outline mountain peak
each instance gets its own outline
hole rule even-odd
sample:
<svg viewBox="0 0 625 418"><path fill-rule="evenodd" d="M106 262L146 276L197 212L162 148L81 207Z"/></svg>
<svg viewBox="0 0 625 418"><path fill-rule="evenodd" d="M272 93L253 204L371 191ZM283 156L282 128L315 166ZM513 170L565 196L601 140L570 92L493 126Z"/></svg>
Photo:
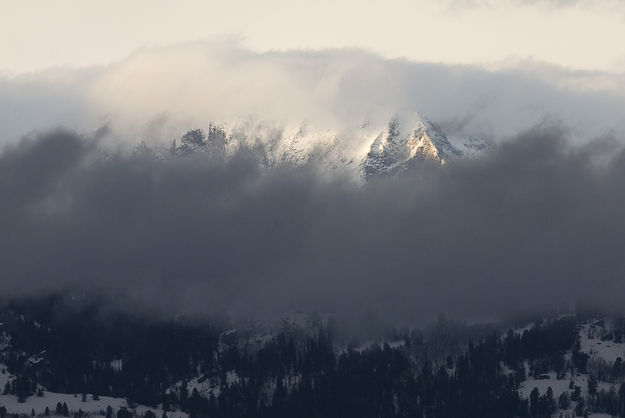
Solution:
<svg viewBox="0 0 625 418"><path fill-rule="evenodd" d="M418 114L401 124L397 116L389 122L387 130L379 134L372 143L363 163L363 169L365 177L369 177L384 174L392 174L405 169L410 165L422 161L432 161L443 165L453 159L476 156L480 152L488 150L491 146L485 141L476 137L470 139L462 138L453 138L460 143L460 147L452 143L444 130L426 118Z"/></svg>
<svg viewBox="0 0 625 418"><path fill-rule="evenodd" d="M181 137L179 146L175 140L171 148L172 155L206 154L212 158L224 158L239 147L253 145L263 166L269 168L278 164L299 165L308 163L326 174L339 173L349 173L360 180L380 175L395 175L415 165L428 161L443 165L454 159L472 158L488 150L491 146L481 138L448 136L444 130L428 119L416 113L396 115L383 128L377 128L366 122L357 129L346 129L341 131L323 130L304 124L294 129L283 127L269 129L270 125L258 123L234 124L230 130L220 125L209 125L208 133L200 129L190 130Z"/></svg>

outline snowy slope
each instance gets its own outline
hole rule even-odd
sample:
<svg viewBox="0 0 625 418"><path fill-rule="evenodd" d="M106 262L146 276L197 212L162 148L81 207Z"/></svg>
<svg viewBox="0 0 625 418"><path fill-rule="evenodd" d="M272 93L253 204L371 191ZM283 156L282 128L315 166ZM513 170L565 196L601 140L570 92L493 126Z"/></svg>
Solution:
<svg viewBox="0 0 625 418"><path fill-rule="evenodd" d="M625 343L623 342L617 343L610 339L602 340L602 336L606 331L604 327L600 325L601 321L588 321L581 326L580 334L581 351L587 353L591 359L602 359L610 363L614 362L619 357L625 360Z"/></svg>
<svg viewBox="0 0 625 418"><path fill-rule="evenodd" d="M134 411L139 415L143 415L146 411L151 410L160 418L163 414L163 410L159 408L152 408L142 405L135 405L129 406L125 398L117 398L101 396L96 401L91 394L87 394L84 403L81 394L67 394L44 391L42 397L34 396L28 397L25 402L20 403L15 395L6 395L0 394L0 405L6 408L8 413L23 414L31 415L32 409L37 414L43 414L47 406L51 412L55 411L57 403L66 403L70 412L81 410L88 413L99 413L106 410L109 405L115 412L124 407ZM4 386L13 376L7 373L4 365L0 364L0 388ZM187 418L189 415L181 411L168 411L167 416L171 418Z"/></svg>
<svg viewBox="0 0 625 418"><path fill-rule="evenodd" d="M578 337L580 352L588 355L588 373L572 372L568 369L559 380L553 371L541 375L537 378L530 376L530 370L526 361L525 365L527 378L520 384L519 393L522 397L527 399L534 388L538 389L540 395L544 395L549 387L553 392L553 396L556 401L561 395L566 393L570 396L573 391L570 387L571 383L580 388L582 396L586 399L590 398L588 391L588 383L591 373L600 377L597 381L597 392L618 392L623 380L617 379L613 382L602 380L600 370L610 370L617 358L625 359L625 342L615 342L608 321L603 319L592 319L580 324L578 330ZM568 413L572 418L576 402L572 401ZM570 360L573 352L569 350L564 354L565 359ZM592 417L607 417L610 415L591 413ZM532 327L528 326L514 332L521 332Z"/></svg>
<svg viewBox="0 0 625 418"><path fill-rule="evenodd" d="M570 381L573 380L575 386L579 386L582 390L582 395L587 396L588 378L588 374L572 375L568 372L564 379L557 379L555 371L545 374L550 377L547 379L540 379L530 378L525 380L521 385L519 389L521 396L528 398L531 392L535 387L539 389L540 394L544 394L549 386L550 388L551 386L555 399L563 393L572 391L569 387ZM618 385L613 385L606 382L598 382L598 390L603 389L607 391L612 387L618 389Z"/></svg>
<svg viewBox="0 0 625 418"><path fill-rule="evenodd" d="M300 166L307 165L326 175L334 176L339 175L361 179L383 174L394 174L423 161L431 161L442 165L456 159L473 158L486 152L492 147L487 141L477 137L448 136L446 132L432 122L418 114L397 114L386 125L374 126L367 122L358 127L334 130L311 126L305 123L295 126L283 126L260 122L244 121L221 125L210 125L207 132L198 129L189 131L173 143L170 152L177 156L203 155L213 158L226 158L242 148L256 150L261 166L270 168L280 165Z"/></svg>
<svg viewBox="0 0 625 418"><path fill-rule="evenodd" d="M99 413L106 410L108 406L111 406L115 412L123 407L133 410L139 415L143 415L146 411L151 410L160 418L163 414L163 410L158 408L151 408L141 405L137 405L131 408L125 399L121 398L102 397L95 401L89 393L85 402L82 401L81 395L44 392L44 397L38 397L35 396L27 398L25 403L19 403L15 395L0 395L0 404L6 407L8 413L25 414L30 415L32 410L37 414L42 414L47 406L51 412L55 410L57 403L66 403L70 412L81 410L88 413ZM168 411L167 416L173 418L187 418L189 415L181 411Z"/></svg>

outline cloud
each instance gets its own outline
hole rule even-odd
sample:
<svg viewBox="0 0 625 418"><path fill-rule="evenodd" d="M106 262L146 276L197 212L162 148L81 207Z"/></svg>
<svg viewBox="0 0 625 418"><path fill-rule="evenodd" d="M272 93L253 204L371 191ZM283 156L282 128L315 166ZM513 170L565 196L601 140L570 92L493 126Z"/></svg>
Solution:
<svg viewBox="0 0 625 418"><path fill-rule="evenodd" d="M616 10L623 11L625 6L622 0L531 0L505 0L501 1L485 0L448 0L449 7L460 8L467 8L500 7L520 6L533 7L539 7L557 9L575 7L581 7L587 10Z"/></svg>
<svg viewBox="0 0 625 418"><path fill-rule="evenodd" d="M132 146L140 139L153 142L168 141L193 127L206 126L211 122L231 124L252 119L272 122L279 126L298 127L305 123L319 130L355 130L366 120L373 126L383 128L395 113L417 111L451 130L462 128L463 134L487 136L497 141L510 137L548 118L561 121L571 129L570 135L579 138L590 138L624 130L625 93L622 74L570 70L526 60L506 61L495 69L488 70L479 67L421 63L398 59L386 59L363 50L279 51L259 53L248 50L233 42L198 42L169 47L141 50L121 62L105 67L78 70L60 69L0 80L0 106L7 111L0 112L3 129L1 143L16 141L22 134L55 126L65 126L85 133L106 122L120 141L129 139Z"/></svg>
<svg viewBox="0 0 625 418"><path fill-rule="evenodd" d="M404 178L380 178L361 187L343 179L320 179L310 167L278 167L268 172L259 169L254 149L242 149L230 159L182 157L156 158L148 148L132 153L109 151L100 140L58 130L27 139L5 149L0 158L0 257L4 295L38 294L45 291L101 292L129 303L170 311L212 312L223 309L235 314L272 315L298 310L328 310L348 315L372 308L389 318L410 322L424 321L441 312L466 318L494 317L514 313L550 309L582 300L620 309L625 285L623 256L625 155L615 139L597 140L585 146L571 146L560 127L541 126L502 144L488 158L423 170Z"/></svg>
<svg viewBox="0 0 625 418"><path fill-rule="evenodd" d="M0 80L0 119L4 149L0 156L0 253L4 290L8 296L53 291L99 292L137 304L173 311L213 312L223 308L236 314L271 315L296 310L329 310L350 314L374 307L392 319L423 321L441 312L475 319L563 306L582 299L618 308L624 285L622 256L624 155L622 150L625 106L622 75L568 70L531 61L506 62L496 69L388 60L363 50L286 51L256 53L232 43L195 43L141 51L112 66L79 70L61 69ZM320 177L314 167L279 166L268 172L258 166L258 152L269 145L264 134L226 159L161 156L156 149L190 128L207 126L212 121L248 126L242 121L265 120L279 127L307 125L313 131L337 133L338 141L353 141L353 131L369 120L371 131L384 128L393 115L418 110L453 133L489 136L500 144L488 158L419 171L406 178L383 178L357 186L347 179ZM104 122L109 129L88 135ZM132 152L140 140L148 145Z"/></svg>

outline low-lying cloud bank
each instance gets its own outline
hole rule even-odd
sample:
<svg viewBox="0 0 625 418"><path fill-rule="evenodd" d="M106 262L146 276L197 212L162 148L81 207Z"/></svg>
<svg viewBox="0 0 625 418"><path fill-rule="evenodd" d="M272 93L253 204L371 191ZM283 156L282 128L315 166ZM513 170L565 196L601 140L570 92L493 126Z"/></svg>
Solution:
<svg viewBox="0 0 625 418"><path fill-rule="evenodd" d="M259 168L253 150L241 150L229 160L187 157L155 158L149 149L131 153L106 153L98 140L66 131L53 131L5 148L0 157L0 255L3 295L20 295L54 291L97 291L168 311L214 312L222 308L234 314L271 315L297 310L326 310L350 314L373 308L393 319L422 322L442 311L470 319L561 307L580 300L620 309L625 288L625 187L625 154L613 139L603 139L582 147L570 145L561 129L541 126L504 143L485 158L421 170L413 176L377 179L360 186L340 179L320 179L310 167L277 167L267 173Z"/></svg>

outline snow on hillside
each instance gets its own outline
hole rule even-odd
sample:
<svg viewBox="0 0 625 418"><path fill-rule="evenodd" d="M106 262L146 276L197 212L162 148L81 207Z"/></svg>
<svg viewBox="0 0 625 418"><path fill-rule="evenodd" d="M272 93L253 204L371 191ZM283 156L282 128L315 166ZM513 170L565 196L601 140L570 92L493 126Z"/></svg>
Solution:
<svg viewBox="0 0 625 418"><path fill-rule="evenodd" d="M454 135L448 135L447 137L452 146L461 153L462 158L474 158L479 156L491 149L493 146L483 139L478 137L465 137Z"/></svg>
<svg viewBox="0 0 625 418"><path fill-rule="evenodd" d="M152 408L141 405L130 407L125 399L121 398L115 398L102 396L97 400L93 400L92 395L88 394L84 403L81 395L45 392L43 397L32 396L26 399L25 403L19 403L16 396L12 395L0 395L0 404L6 407L8 413L22 414L26 414L30 415L32 410L37 414L42 414L47 406L53 412L56 408L57 403L66 403L70 412L81 410L87 413L99 413L106 410L109 405L116 411L123 407L133 410L137 415L142 415L149 410L153 411L158 417L162 416L163 410L159 408ZM173 418L187 418L189 415L181 411L168 411L167 416Z"/></svg>
<svg viewBox="0 0 625 418"><path fill-rule="evenodd" d="M547 378L528 378L520 385L519 392L522 397L529 398L530 393L534 388L538 388L540 394L544 394L549 386L551 387L555 399L556 398L565 392L573 392L569 387L570 381L573 380L574 385L580 387L584 395L586 395L588 384L588 375L575 375L571 377L570 373L567 373L563 379L557 379L555 372L545 373L544 377L549 377ZM609 391L611 387L619 388L606 382L598 382L597 388L599 390L603 389Z"/></svg>
<svg viewBox="0 0 625 418"><path fill-rule="evenodd" d="M386 344L392 349L396 349L405 346L405 341L401 340L396 340L392 341L367 341L355 347L354 350L358 352L362 352L376 348L383 349ZM345 346L344 351L348 350Z"/></svg>
<svg viewBox="0 0 625 418"><path fill-rule="evenodd" d="M188 393L191 394L195 389L202 396L207 398L211 396L218 397L220 394L221 385L231 386L232 385L240 382L240 378L235 371L228 371L225 375L225 381L222 383L220 378L216 378L212 379L206 376L201 376L193 379L186 383ZM175 386L181 387L185 382L180 382Z"/></svg>
<svg viewBox="0 0 625 418"><path fill-rule="evenodd" d="M6 407L8 413L22 414L26 414L30 415L32 410L37 414L42 414L47 406L53 412L56 408L57 403L66 403L70 412L81 410L87 413L99 413L106 410L108 406L111 406L115 412L122 407L126 407L130 410L134 410L136 414L143 415L146 411L151 410L159 417L163 415L163 410L158 408L151 408L142 405L138 405L131 408L125 399L121 398L115 398L102 396L97 400L93 400L92 395L88 394L84 403L81 395L67 394L48 392L44 392L44 397L31 396L23 403L19 403L16 396L12 395L0 395L0 404ZM189 414L179 411L172 412L168 410L167 415L171 418L187 418Z"/></svg>
<svg viewBox="0 0 625 418"><path fill-rule="evenodd" d="M605 327L601 325L601 321L590 321L583 324L580 330L580 335L581 351L586 353L592 358L599 358L611 363L615 361L619 357L625 360L625 342L617 343L610 339L602 340L602 334L606 332Z"/></svg>
<svg viewBox="0 0 625 418"><path fill-rule="evenodd" d="M513 332L517 335L521 336L524 332L531 330L535 325L535 323L531 323L527 325L526 326L514 329Z"/></svg>
<svg viewBox="0 0 625 418"><path fill-rule="evenodd" d="M578 332L581 352L588 354L590 360L589 365L589 373L572 373L568 370L559 380L555 372L544 373L537 377L530 376L528 365L526 361L526 373L529 377L520 384L519 393L522 397L528 399L533 389L537 388L541 395L546 393L549 387L553 392L553 397L557 400L560 395L568 392L569 396L573 391L571 384L580 388L582 396L588 397L588 383L592 363L611 367L618 357L625 358L625 342L615 342L610 330L610 324L605 324L604 320L595 319L584 322L580 325ZM618 392L621 382L610 383L605 381L597 380L597 391ZM532 325L513 331L518 334L530 329ZM572 417L575 402L571 402L568 414ZM591 417L610 417L605 414L593 413ZM566 359L570 360L572 353L570 349L565 354Z"/></svg>
<svg viewBox="0 0 625 418"><path fill-rule="evenodd" d="M109 405L116 412L123 407L133 411L138 415L144 415L148 410L152 411L160 418L164 411L160 408L152 408L142 405L134 405L130 406L125 398L117 398L102 396L98 399L94 400L92 394L86 394L84 402L81 394L67 394L44 391L42 397L34 396L28 397L24 403L18 402L17 396L0 394L0 405L6 408L8 413L31 415L32 409L37 414L43 414L47 406L52 413L56 410L57 403L66 403L70 412L82 410L83 412L97 414L105 411ZM0 363L0 389L4 387L9 380L13 378L6 370L5 366ZM168 411L166 415L170 418L188 418L188 414L181 411Z"/></svg>

